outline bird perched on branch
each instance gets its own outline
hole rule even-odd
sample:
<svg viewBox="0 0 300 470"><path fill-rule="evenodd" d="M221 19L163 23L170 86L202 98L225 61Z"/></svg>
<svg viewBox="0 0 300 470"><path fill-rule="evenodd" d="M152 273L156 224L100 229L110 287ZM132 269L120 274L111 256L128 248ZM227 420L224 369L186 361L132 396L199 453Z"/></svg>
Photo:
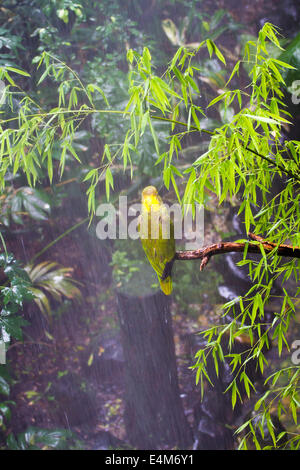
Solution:
<svg viewBox="0 0 300 470"><path fill-rule="evenodd" d="M142 207L139 227L141 240L143 248L150 263L157 274L160 284L161 289L166 295L170 295L172 290L172 281L170 273L175 256L174 224L170 217L168 209L164 204L157 190L154 186L147 186L142 193ZM170 268L168 271L168 265Z"/></svg>

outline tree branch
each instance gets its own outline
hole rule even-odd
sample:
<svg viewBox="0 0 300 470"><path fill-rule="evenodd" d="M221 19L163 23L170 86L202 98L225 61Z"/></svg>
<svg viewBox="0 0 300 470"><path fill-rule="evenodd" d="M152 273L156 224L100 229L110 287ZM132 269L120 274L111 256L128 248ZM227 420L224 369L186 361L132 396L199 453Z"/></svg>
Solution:
<svg viewBox="0 0 300 470"><path fill-rule="evenodd" d="M245 247L247 244L247 249L249 253L254 253L261 254L261 245L266 253L270 253L275 249L274 253L280 256L283 256L295 258L300 258L300 248L289 245L277 244L264 240L263 238L252 233L248 233L249 238L259 243L255 243L248 242L244 243L228 242L222 242L205 247L197 250L183 251L176 252L174 260L187 260L200 259L201 261L200 270L201 272L208 263L210 258L215 255L231 252L244 252ZM163 277L170 274L171 267L170 263L166 265L167 273L163 272Z"/></svg>
<svg viewBox="0 0 300 470"><path fill-rule="evenodd" d="M300 178L292 172L288 170L282 165L279 164L274 161L269 157L261 154L252 149L247 146L246 145L245 149L259 157L271 164L277 169L280 170L289 176L296 180L300 181Z"/></svg>

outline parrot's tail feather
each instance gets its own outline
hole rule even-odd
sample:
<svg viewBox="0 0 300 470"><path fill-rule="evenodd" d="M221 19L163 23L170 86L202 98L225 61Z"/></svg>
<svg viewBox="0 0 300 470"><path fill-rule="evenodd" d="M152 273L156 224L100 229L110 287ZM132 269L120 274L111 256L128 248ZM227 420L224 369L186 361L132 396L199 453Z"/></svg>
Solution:
<svg viewBox="0 0 300 470"><path fill-rule="evenodd" d="M170 276L163 280L160 280L160 285L161 289L164 293L166 295L170 295L172 291L172 280Z"/></svg>

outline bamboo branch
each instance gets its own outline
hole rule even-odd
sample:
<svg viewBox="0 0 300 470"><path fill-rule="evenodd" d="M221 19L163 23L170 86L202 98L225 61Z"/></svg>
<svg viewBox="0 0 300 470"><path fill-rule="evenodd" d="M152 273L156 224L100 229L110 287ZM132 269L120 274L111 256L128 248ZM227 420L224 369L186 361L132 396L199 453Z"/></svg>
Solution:
<svg viewBox="0 0 300 470"><path fill-rule="evenodd" d="M231 252L244 252L246 245L248 253L254 253L261 254L261 245L266 253L269 253L273 251L276 255L296 258L300 258L300 248L289 245L277 244L264 240L263 238L252 233L248 233L249 238L260 243L255 243L247 242L243 243L229 242L222 242L205 247L197 250L183 251L176 252L174 260L188 260L199 259L201 260L200 271L202 271L208 263L210 258L215 255ZM170 273L171 267L169 263L164 270L168 269L168 273L164 272L163 277Z"/></svg>

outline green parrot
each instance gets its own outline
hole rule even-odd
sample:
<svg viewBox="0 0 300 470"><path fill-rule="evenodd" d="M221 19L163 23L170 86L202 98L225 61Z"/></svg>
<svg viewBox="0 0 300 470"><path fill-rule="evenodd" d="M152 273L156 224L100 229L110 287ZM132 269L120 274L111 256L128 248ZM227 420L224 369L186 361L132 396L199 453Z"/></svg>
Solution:
<svg viewBox="0 0 300 470"><path fill-rule="evenodd" d="M175 257L176 250L175 250L174 227L173 221L170 218L168 210L158 193L157 189L153 186L147 186L142 193L142 207L139 228L142 245L148 259L153 268L157 274L160 284L162 290L166 295L170 295L172 290L172 281L171 276L168 272L168 267L172 267ZM168 233L163 231L163 227L167 227ZM152 227L151 231L151 221L154 222Z"/></svg>

